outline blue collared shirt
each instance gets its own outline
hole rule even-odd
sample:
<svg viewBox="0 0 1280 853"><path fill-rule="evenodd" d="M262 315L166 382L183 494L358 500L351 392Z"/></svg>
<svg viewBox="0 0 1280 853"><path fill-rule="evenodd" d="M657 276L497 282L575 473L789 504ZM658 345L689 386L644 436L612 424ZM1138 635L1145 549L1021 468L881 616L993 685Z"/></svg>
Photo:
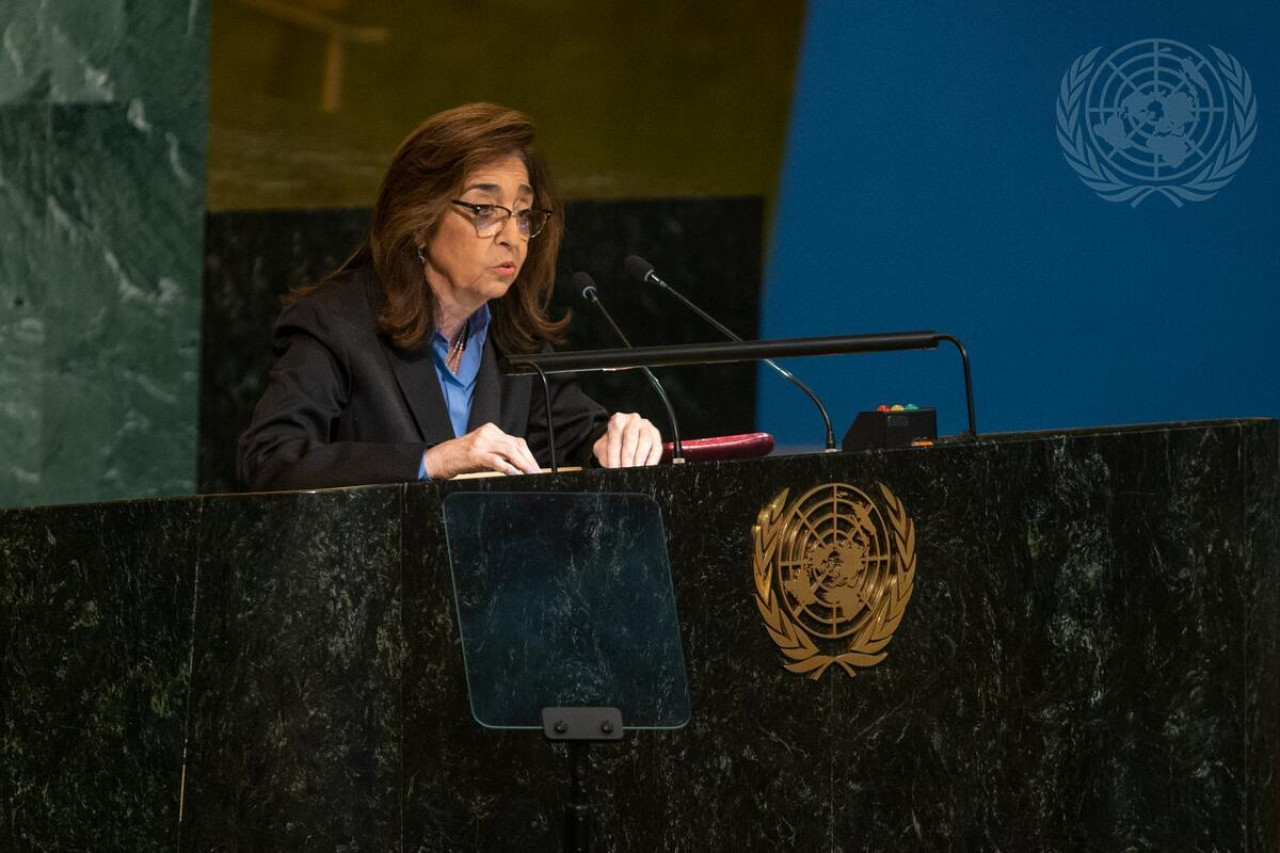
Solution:
<svg viewBox="0 0 1280 853"><path fill-rule="evenodd" d="M446 363L451 344L438 330L433 333L430 344L435 369L446 404L455 437L466 434L477 379L481 365L483 350L491 318L490 310L486 302L468 320L468 339L466 348L461 357L457 374L451 372ZM420 462L419 479L428 479L424 459Z"/></svg>

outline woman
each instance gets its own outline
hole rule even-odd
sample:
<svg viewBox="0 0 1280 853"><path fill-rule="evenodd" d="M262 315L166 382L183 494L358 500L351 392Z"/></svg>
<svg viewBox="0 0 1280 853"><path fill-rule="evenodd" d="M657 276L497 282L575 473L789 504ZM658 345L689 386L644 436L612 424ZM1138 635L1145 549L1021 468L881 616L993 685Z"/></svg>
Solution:
<svg viewBox="0 0 1280 853"><path fill-rule="evenodd" d="M491 104L471 104L432 116L403 141L384 177L366 242L336 271L321 282L292 292L272 334L276 357L269 383L239 446L240 478L251 489L307 488L452 477L465 472L533 473L549 463L547 418L542 387L532 376L503 376L496 366L500 354L540 351L561 339L566 321L552 322L546 314L563 227L546 164L533 146L534 128L524 114ZM557 460L569 465L595 461L606 467L656 464L662 440L653 424L633 413L608 416L570 377L550 376Z"/></svg>

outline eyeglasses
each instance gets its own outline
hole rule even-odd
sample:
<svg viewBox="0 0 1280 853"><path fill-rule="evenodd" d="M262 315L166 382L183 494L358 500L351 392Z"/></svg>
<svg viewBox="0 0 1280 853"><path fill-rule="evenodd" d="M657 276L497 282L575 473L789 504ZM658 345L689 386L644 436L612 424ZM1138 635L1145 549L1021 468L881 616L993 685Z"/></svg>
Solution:
<svg viewBox="0 0 1280 853"><path fill-rule="evenodd" d="M516 217L518 233L527 240L537 236L545 226L552 213L548 210L533 208L515 211L500 205L472 203L460 200L452 200L452 204L465 208L471 212L478 237L483 238L493 237L501 231L512 216Z"/></svg>

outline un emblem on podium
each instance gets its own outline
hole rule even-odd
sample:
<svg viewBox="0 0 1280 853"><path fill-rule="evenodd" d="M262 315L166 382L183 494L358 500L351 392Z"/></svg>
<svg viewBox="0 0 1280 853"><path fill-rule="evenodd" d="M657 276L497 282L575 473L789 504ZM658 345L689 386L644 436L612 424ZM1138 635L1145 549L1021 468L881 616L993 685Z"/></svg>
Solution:
<svg viewBox="0 0 1280 853"><path fill-rule="evenodd" d="M1068 163L1086 185L1104 200L1136 206L1152 194L1161 194L1180 208L1184 201L1206 201L1218 193L1245 163L1256 136L1257 106L1250 77L1235 57L1213 46L1214 62L1185 44L1163 38L1133 41L1097 62L1098 47L1076 59L1062 79L1057 104L1057 136Z"/></svg>
<svg viewBox="0 0 1280 853"><path fill-rule="evenodd" d="M885 485L878 483L879 501L853 485L835 483L814 487L788 504L789 490L784 489L760 512L753 528L755 600L770 637L786 657L785 669L817 679L834 664L851 676L886 659L885 650L904 615L912 593L916 565L914 524L902 504Z"/></svg>

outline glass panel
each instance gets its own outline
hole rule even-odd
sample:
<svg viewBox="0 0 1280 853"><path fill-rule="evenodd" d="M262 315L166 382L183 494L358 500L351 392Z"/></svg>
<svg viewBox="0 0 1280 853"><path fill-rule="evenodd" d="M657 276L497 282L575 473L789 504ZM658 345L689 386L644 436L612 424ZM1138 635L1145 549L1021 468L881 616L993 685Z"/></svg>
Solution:
<svg viewBox="0 0 1280 853"><path fill-rule="evenodd" d="M608 706L620 708L625 728L678 728L689 720L689 699L663 526L658 505L648 496L635 494L470 492L451 494L443 504L455 597L473 717L483 726L540 729L543 707Z"/></svg>

